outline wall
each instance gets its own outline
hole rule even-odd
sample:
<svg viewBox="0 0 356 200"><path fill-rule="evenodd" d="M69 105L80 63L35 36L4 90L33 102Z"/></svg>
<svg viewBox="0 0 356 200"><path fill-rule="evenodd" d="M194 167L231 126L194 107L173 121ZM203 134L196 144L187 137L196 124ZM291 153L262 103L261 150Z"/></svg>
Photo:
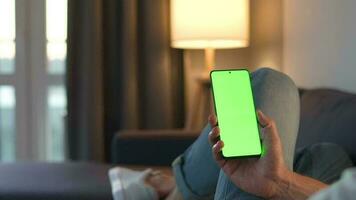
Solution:
<svg viewBox="0 0 356 200"><path fill-rule="evenodd" d="M284 67L283 71L290 75L296 82L298 86L309 88L322 87L328 87L337 88L348 91L356 92L356 12L353 11L356 7L356 1L352 0L291 0L284 0Z"/></svg>
<svg viewBox="0 0 356 200"><path fill-rule="evenodd" d="M235 49L217 50L216 55L216 68L246 68L253 70L261 66L266 66L277 69L281 69L283 60L282 56L283 46L282 44L283 40L283 19L283 7L282 0L271 0L267 1L261 0L250 0L250 46L246 48ZM196 90L196 86L195 77L203 71L204 67L204 50L184 50L185 64L185 78L186 112L187 114Z"/></svg>

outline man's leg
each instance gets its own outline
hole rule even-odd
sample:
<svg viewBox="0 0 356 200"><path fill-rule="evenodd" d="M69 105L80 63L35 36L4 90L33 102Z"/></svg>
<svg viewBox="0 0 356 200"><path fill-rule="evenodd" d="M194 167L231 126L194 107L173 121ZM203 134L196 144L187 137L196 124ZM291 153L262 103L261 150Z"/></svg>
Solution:
<svg viewBox="0 0 356 200"><path fill-rule="evenodd" d="M256 108L261 110L275 120L278 128L284 134L281 134L281 139L283 143L284 152L288 166L292 169L294 149L299 119L299 101L298 92L293 82L285 75L279 72L269 69L260 69L252 73L252 83ZM211 148L208 142L208 137L211 127L207 125L197 140L185 153L176 159L172 165L175 176L178 189L185 199L212 199L214 195L220 171L212 157ZM220 174L219 185L216 190L218 199L227 199L223 196L219 196L219 194L229 195L246 194L240 191L230 183L224 174ZM230 185L234 189L229 189Z"/></svg>
<svg viewBox="0 0 356 200"><path fill-rule="evenodd" d="M338 180L345 169L354 166L351 160L345 151L339 146L335 144L327 143L318 143L305 148L301 149L296 152L296 157L294 167L295 172L318 180L327 184L330 184Z"/></svg>
<svg viewBox="0 0 356 200"><path fill-rule="evenodd" d="M180 156L174 161L172 165L178 191L174 191L180 193L184 199L213 199L218 178L220 169L213 158L209 142L208 141L208 135L211 130L211 127L208 123L196 141Z"/></svg>
<svg viewBox="0 0 356 200"><path fill-rule="evenodd" d="M270 69L263 68L256 71L251 74L255 104L256 108L260 110L275 121L281 139L285 161L289 169L293 170L293 159L299 123L299 115L300 109L299 96L297 88L291 79L287 75ZM220 173L215 196L215 199L261 199L257 197L242 191L234 185L221 170Z"/></svg>

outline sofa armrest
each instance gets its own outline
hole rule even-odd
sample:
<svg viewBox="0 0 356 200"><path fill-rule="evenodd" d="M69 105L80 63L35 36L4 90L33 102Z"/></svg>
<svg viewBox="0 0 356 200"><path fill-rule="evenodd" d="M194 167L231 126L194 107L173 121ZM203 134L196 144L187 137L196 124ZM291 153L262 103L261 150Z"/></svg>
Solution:
<svg viewBox="0 0 356 200"><path fill-rule="evenodd" d="M169 166L174 159L185 151L195 140L199 136L200 132L196 131L188 131L179 129L175 130L166 130L126 130L118 131L115 135L112 142L111 151L112 155L111 159L114 164L137 165L165 166Z"/></svg>

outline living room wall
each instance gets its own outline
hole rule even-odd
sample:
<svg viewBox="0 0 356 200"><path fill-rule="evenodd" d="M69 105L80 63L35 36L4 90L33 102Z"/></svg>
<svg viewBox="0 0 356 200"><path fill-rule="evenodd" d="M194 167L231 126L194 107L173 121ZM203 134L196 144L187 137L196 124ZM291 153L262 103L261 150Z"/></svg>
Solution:
<svg viewBox="0 0 356 200"><path fill-rule="evenodd" d="M356 28L355 24L356 14L353 9L356 7L356 1L350 0L342 0L338 1L332 0L315 0L311 1L307 0L284 0L284 66L283 71L290 75L296 82L298 86L307 88L324 87L331 87L353 92L356 92L356 58L355 54L356 50Z"/></svg>

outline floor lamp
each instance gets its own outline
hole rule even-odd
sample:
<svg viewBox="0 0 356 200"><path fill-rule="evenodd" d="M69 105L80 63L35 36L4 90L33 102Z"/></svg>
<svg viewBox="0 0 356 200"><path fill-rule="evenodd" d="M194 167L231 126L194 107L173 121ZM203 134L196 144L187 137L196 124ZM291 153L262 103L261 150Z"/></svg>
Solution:
<svg viewBox="0 0 356 200"><path fill-rule="evenodd" d="M185 129L196 129L201 128L201 123L195 121L199 115L207 115L211 107L210 94L210 86L209 75L210 71L214 69L215 65L215 49L222 49L247 47L249 44L249 0L171 0L171 45L173 48L188 49L205 49L205 69L196 79L198 85L193 100L189 109L185 124Z"/></svg>

